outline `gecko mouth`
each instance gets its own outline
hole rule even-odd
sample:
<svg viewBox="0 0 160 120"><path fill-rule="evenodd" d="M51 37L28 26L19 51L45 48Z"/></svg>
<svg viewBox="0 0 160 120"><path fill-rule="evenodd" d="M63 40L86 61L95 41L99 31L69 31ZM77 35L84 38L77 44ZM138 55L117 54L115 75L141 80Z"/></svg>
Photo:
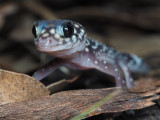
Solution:
<svg viewBox="0 0 160 120"><path fill-rule="evenodd" d="M70 55L80 51L84 50L85 45L85 41L80 42L80 40L78 40L78 41L74 43L70 42L66 43L61 43L61 44L57 41L52 38L53 41L51 42L49 38L44 40L38 39L36 40L35 44L37 49L40 51L51 55L60 56L62 57L66 55Z"/></svg>
<svg viewBox="0 0 160 120"><path fill-rule="evenodd" d="M79 44L79 42L78 42L74 44L70 42L66 43L65 43L62 41L58 41L51 37L49 37L44 39L42 38L36 38L34 39L35 43L35 45L39 51L44 52L56 52L61 50L65 50L73 48L74 46L78 46Z"/></svg>

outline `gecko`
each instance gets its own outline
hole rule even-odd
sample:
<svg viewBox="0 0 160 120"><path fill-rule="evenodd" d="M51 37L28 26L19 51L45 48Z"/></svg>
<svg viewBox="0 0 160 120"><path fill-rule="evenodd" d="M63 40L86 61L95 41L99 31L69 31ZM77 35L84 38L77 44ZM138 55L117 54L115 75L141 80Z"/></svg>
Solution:
<svg viewBox="0 0 160 120"><path fill-rule="evenodd" d="M74 21L68 20L41 20L34 22L32 30L32 32L34 36L34 41L35 45L38 50L39 51L47 54L50 56L52 56L57 59L52 61L37 71L33 74L33 77L38 80L42 80L45 77L50 74L56 69L61 66L65 66L73 69L82 70L96 69L107 74L112 76L115 78L115 82L117 87L127 88L131 88L133 85L133 80L131 74L132 72L145 73L148 71L148 67L143 61L143 60L134 54L129 54L120 52L117 50L102 43L92 39L88 37L85 28L80 24Z"/></svg>

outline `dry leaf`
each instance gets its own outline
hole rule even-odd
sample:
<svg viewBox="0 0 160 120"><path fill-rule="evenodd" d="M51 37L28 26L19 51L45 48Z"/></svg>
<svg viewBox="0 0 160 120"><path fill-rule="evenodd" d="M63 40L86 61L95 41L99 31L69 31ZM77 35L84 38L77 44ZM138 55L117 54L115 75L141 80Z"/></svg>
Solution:
<svg viewBox="0 0 160 120"><path fill-rule="evenodd" d="M158 81L153 78L142 78L133 83L136 85L130 89L130 92L143 92L141 93L146 92L154 89L158 86L160 86L160 81Z"/></svg>
<svg viewBox="0 0 160 120"><path fill-rule="evenodd" d="M35 98L39 98L40 97L49 95L49 91L47 90L43 84L37 81L31 77L27 75L22 74L8 71L2 70L0 68L0 104L3 104L11 102L16 102L20 101L27 100Z"/></svg>
<svg viewBox="0 0 160 120"><path fill-rule="evenodd" d="M124 111L129 110L141 109L156 104L151 100L155 100L159 98L160 97L155 95L160 92L160 87L156 87L156 88L145 93L130 93L127 89L115 88L98 89L82 90L77 90L61 92L52 95L47 97L30 101L24 101L17 103L12 103L1 105L0 106L0 118L11 119L22 119L26 120L30 119L39 120L43 119L54 120L69 120L67 119L78 120L83 119L88 117L103 113L111 113Z"/></svg>
<svg viewBox="0 0 160 120"><path fill-rule="evenodd" d="M75 81L80 77L78 76L77 76L73 77L73 78L68 80L64 79L57 82L51 84L47 86L47 88L51 93L51 94L56 92L59 91L64 88L71 83Z"/></svg>

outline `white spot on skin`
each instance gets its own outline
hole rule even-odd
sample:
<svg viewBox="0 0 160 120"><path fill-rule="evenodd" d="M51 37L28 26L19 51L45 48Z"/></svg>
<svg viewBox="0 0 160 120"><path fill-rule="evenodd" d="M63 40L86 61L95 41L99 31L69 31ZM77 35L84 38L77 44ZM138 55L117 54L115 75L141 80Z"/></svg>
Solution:
<svg viewBox="0 0 160 120"><path fill-rule="evenodd" d="M106 67L105 65L105 69L108 69L107 65Z"/></svg>
<svg viewBox="0 0 160 120"><path fill-rule="evenodd" d="M86 42L86 46L89 46L90 44L91 43L87 40Z"/></svg>
<svg viewBox="0 0 160 120"><path fill-rule="evenodd" d="M75 28L74 30L74 34L77 34L77 30Z"/></svg>
<svg viewBox="0 0 160 120"><path fill-rule="evenodd" d="M72 38L73 42L75 43L77 40L75 35L73 35Z"/></svg>
<svg viewBox="0 0 160 120"><path fill-rule="evenodd" d="M80 32L80 34L82 37L84 33Z"/></svg>
<svg viewBox="0 0 160 120"><path fill-rule="evenodd" d="M79 28L79 25L78 24L74 24L75 27L78 28Z"/></svg>
<svg viewBox="0 0 160 120"><path fill-rule="evenodd" d="M55 29L51 29L49 32L52 34L55 34Z"/></svg>
<svg viewBox="0 0 160 120"><path fill-rule="evenodd" d="M97 60L96 62L95 60L95 64L98 64Z"/></svg>
<svg viewBox="0 0 160 120"><path fill-rule="evenodd" d="M98 42L95 41L95 45L92 46L93 49L97 49L98 47Z"/></svg>
<svg viewBox="0 0 160 120"><path fill-rule="evenodd" d="M54 36L57 40L58 38L59 40L60 36L59 34L55 34Z"/></svg>
<svg viewBox="0 0 160 120"><path fill-rule="evenodd" d="M82 29L80 29L81 33L84 34L84 30Z"/></svg>
<svg viewBox="0 0 160 120"><path fill-rule="evenodd" d="M92 46L93 49L97 49L99 47L97 46Z"/></svg>
<svg viewBox="0 0 160 120"><path fill-rule="evenodd" d="M63 41L64 39L63 38L59 38L59 41Z"/></svg>
<svg viewBox="0 0 160 120"><path fill-rule="evenodd" d="M48 33L45 33L41 36L46 37L50 36L49 35Z"/></svg>
<svg viewBox="0 0 160 120"><path fill-rule="evenodd" d="M105 52L107 49L108 48L104 45L102 45L103 52Z"/></svg>
<svg viewBox="0 0 160 120"><path fill-rule="evenodd" d="M84 45L89 46L87 43Z"/></svg>
<svg viewBox="0 0 160 120"><path fill-rule="evenodd" d="M117 70L119 69L115 68L115 72L119 71Z"/></svg>
<svg viewBox="0 0 160 120"><path fill-rule="evenodd" d="M137 56L133 54L131 54L131 58L132 56L133 58L136 62L137 65L141 64L142 60L142 59Z"/></svg>
<svg viewBox="0 0 160 120"><path fill-rule="evenodd" d="M66 38L65 41L66 42L70 42L70 38Z"/></svg>
<svg viewBox="0 0 160 120"><path fill-rule="evenodd" d="M104 64L106 64L106 61L104 61Z"/></svg>
<svg viewBox="0 0 160 120"><path fill-rule="evenodd" d="M85 51L88 52L89 52L89 50L86 46Z"/></svg>
<svg viewBox="0 0 160 120"><path fill-rule="evenodd" d="M45 33L46 31L44 28L41 32L41 34Z"/></svg>
<svg viewBox="0 0 160 120"><path fill-rule="evenodd" d="M82 39L81 33L80 35L79 33L79 38Z"/></svg>
<svg viewBox="0 0 160 120"><path fill-rule="evenodd" d="M120 77L118 77L118 80L120 80Z"/></svg>
<svg viewBox="0 0 160 120"><path fill-rule="evenodd" d="M89 61L90 61L90 58L86 59Z"/></svg>

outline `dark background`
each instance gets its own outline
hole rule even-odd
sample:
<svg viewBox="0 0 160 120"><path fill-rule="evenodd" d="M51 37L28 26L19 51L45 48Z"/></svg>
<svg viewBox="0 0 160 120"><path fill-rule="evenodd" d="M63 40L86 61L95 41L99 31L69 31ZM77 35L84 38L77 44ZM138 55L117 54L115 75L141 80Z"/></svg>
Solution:
<svg viewBox="0 0 160 120"><path fill-rule="evenodd" d="M33 22L37 20L68 19L76 21L83 25L86 28L88 36L96 40L113 47L120 51L129 53L133 53L140 56L150 65L151 69L159 70L160 64L160 53L159 55L160 47L160 0L78 0L19 0L15 1L7 0L0 0L0 68L12 71L19 72L27 74L32 75L35 71L46 63L46 55L41 53L37 51L34 45L32 31ZM106 87L109 83L105 81L109 78L95 70L86 72L81 75L81 79L70 85L66 88L61 90L89 88L99 88ZM64 78L69 78L74 76L80 72L71 71L67 72L63 69L59 69L53 74L49 77L45 79L44 84L48 84L50 83L45 81L49 81L54 82ZM127 115L122 114L122 119L129 119ZM101 119L107 116L98 116L97 119ZM153 110L152 108L149 108L146 113Z"/></svg>
<svg viewBox="0 0 160 120"><path fill-rule="evenodd" d="M39 66L39 62L43 64L44 58L35 48L33 42L33 37L31 29L34 21L41 19L69 19L74 20L82 24L86 29L89 37L93 38L117 49L124 52L133 53L143 57L149 56L151 54L158 54L160 49L160 1L158 0L106 0L88 0L84 1L70 0L31 0L33 1L26 0L12 1L6 0L0 2L0 65L7 69L24 73L28 73L35 69Z"/></svg>

